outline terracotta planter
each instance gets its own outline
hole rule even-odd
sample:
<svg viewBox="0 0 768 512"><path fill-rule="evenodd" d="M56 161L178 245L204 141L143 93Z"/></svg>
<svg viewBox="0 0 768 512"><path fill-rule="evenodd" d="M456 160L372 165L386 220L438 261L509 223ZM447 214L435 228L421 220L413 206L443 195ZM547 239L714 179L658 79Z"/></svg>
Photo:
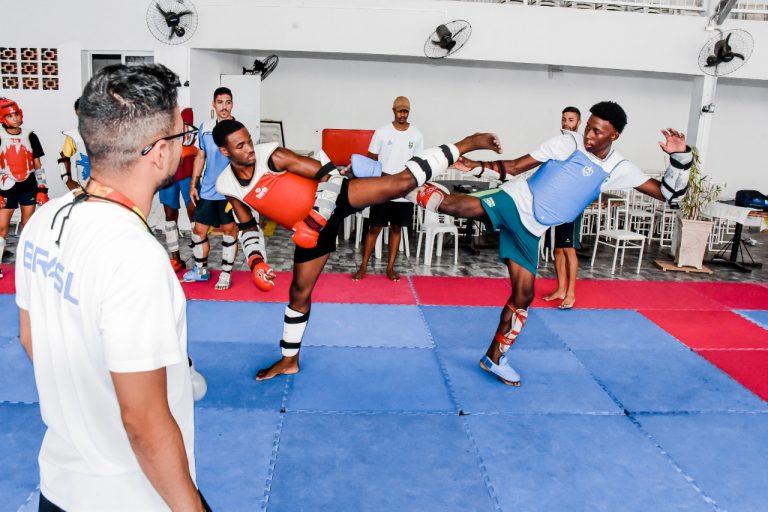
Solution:
<svg viewBox="0 0 768 512"><path fill-rule="evenodd" d="M678 267L690 266L701 270L708 243L708 239L713 225L712 221L705 221L685 219L678 216L676 222L677 223L673 240L672 252L675 258L675 262Z"/></svg>

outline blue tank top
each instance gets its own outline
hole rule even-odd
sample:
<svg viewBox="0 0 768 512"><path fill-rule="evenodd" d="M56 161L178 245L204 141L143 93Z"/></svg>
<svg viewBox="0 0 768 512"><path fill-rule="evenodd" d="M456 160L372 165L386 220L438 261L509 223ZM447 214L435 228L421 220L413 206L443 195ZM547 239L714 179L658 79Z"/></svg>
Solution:
<svg viewBox="0 0 768 512"><path fill-rule="evenodd" d="M546 226L557 225L572 222L592 202L599 196L601 186L613 170L624 160L607 158L605 163L613 159L611 168L607 170L589 158L581 145L576 141L576 150L565 160L550 160L543 164L527 182L533 197L533 215L539 223Z"/></svg>
<svg viewBox="0 0 768 512"><path fill-rule="evenodd" d="M223 200L226 198L216 191L216 181L221 173L230 163L228 159L219 150L212 138L212 130L216 123L215 119L202 124L199 136L200 147L205 153L205 165L202 177L200 183L200 197L209 200Z"/></svg>

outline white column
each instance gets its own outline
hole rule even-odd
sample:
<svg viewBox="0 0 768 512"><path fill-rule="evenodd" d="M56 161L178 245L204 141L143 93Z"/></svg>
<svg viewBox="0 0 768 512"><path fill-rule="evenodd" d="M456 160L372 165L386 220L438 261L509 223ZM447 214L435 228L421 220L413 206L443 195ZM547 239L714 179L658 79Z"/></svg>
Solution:
<svg viewBox="0 0 768 512"><path fill-rule="evenodd" d="M698 148L701 162L703 167L706 160L706 156L708 148L711 125L715 110L715 104L714 104L717 81L717 77L708 75L703 76L694 76L693 81L687 135L687 139L689 144Z"/></svg>

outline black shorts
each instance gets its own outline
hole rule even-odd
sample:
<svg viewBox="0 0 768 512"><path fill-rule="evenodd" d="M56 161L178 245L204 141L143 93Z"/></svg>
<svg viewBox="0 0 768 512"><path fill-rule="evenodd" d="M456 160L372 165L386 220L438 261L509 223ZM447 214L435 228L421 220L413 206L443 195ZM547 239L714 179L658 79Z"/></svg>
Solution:
<svg viewBox="0 0 768 512"><path fill-rule="evenodd" d="M387 225L402 226L410 226L413 214L413 204L409 202L396 202L390 201L386 203L378 205L370 206L369 225L375 227L386 227Z"/></svg>
<svg viewBox="0 0 768 512"><path fill-rule="evenodd" d="M556 249L569 248L580 249L579 235L581 227L582 214L580 215L572 222L556 226L554 230L554 246ZM548 229L547 233L548 237L550 232Z"/></svg>
<svg viewBox="0 0 768 512"><path fill-rule="evenodd" d="M361 210L353 207L349 204L348 191L349 180L344 180L342 184L341 190L338 196L334 212L321 232L316 247L309 249L305 249L297 246L294 253L294 264L310 261L335 251L336 249L336 238L338 234L344 218Z"/></svg>
<svg viewBox="0 0 768 512"><path fill-rule="evenodd" d="M28 206L36 204L37 185L37 181L34 174L30 174L27 179L22 182L17 182L9 190L0 190L0 195L6 199L5 209L15 209L19 206Z"/></svg>
<svg viewBox="0 0 768 512"><path fill-rule="evenodd" d="M232 211L226 212L226 208L228 203L227 199L219 200L209 200L201 198L197 203L194 215L194 222L209 226L218 227L222 225L229 224L234 222L234 217Z"/></svg>

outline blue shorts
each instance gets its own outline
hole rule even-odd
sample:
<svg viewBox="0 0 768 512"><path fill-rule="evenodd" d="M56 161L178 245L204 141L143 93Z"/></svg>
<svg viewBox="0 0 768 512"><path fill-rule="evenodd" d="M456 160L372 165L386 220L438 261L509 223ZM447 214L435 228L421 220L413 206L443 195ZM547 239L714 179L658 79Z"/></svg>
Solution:
<svg viewBox="0 0 768 512"><path fill-rule="evenodd" d="M162 204L176 210L180 209L179 193L180 195L181 193L186 207L191 203L190 192L191 177L178 181L177 181L166 187L159 190L159 199Z"/></svg>
<svg viewBox="0 0 768 512"><path fill-rule="evenodd" d="M522 223L517 207L511 196L501 189L480 197L484 209L491 223L490 228L500 231L499 258L504 259L509 259L525 268L535 276L537 271L540 237L529 232Z"/></svg>

